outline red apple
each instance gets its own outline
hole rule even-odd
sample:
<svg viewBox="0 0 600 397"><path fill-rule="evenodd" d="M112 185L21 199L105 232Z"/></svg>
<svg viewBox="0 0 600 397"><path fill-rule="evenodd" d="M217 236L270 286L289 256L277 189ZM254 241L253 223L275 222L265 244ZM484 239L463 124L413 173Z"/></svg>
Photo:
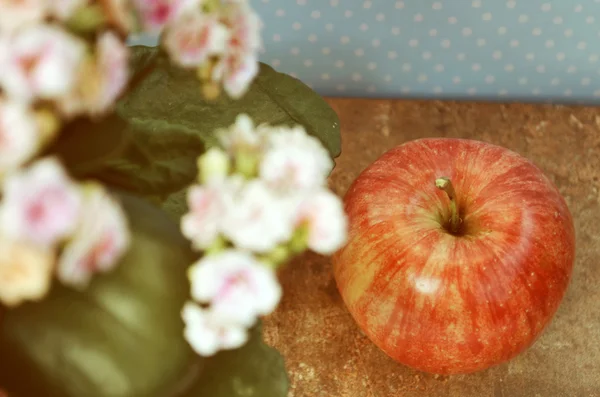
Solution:
<svg viewBox="0 0 600 397"><path fill-rule="evenodd" d="M349 219L349 243L334 256L334 272L340 293L351 314L368 337L389 356L403 364L425 372L444 374L475 372L509 360L531 346L554 316L570 281L575 253L574 225L568 207L553 183L530 161L507 149L479 141L437 138L412 141L390 150L360 174L343 200Z"/></svg>

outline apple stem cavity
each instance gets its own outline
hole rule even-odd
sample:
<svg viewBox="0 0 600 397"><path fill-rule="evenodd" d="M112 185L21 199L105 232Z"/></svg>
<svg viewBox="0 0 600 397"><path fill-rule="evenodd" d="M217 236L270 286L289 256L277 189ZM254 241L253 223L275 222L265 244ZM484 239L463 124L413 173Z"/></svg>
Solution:
<svg viewBox="0 0 600 397"><path fill-rule="evenodd" d="M445 192L449 199L450 214L450 218L448 226L449 230L452 234L459 234L461 229L462 219L460 218L458 209L456 201L456 193L453 185L449 177L440 177L435 180L435 184L437 188Z"/></svg>

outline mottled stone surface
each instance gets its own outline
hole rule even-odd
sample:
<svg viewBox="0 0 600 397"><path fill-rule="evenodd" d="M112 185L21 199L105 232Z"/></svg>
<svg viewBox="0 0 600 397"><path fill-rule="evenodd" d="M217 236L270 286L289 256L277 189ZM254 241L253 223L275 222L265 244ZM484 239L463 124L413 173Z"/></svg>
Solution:
<svg viewBox="0 0 600 397"><path fill-rule="evenodd" d="M332 188L341 196L362 170L387 150L408 140L436 136L475 138L508 147L531 159L551 177L567 200L574 217L577 234L577 258L572 281L564 301L552 323L533 347L510 362L477 374L443 377L420 373L393 362L362 334L345 308L336 288L330 259L311 254L299 258L280 274L286 293L278 310L266 320L266 337L268 342L279 349L285 357L291 381L291 397L600 397L600 109L543 105L459 103L450 102L331 99L330 103L340 116L342 128L342 154L331 177Z"/></svg>

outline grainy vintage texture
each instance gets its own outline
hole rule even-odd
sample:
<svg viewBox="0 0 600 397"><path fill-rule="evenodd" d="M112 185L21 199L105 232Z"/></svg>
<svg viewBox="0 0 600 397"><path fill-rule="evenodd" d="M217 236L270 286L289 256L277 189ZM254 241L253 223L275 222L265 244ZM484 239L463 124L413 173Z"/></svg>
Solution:
<svg viewBox="0 0 600 397"><path fill-rule="evenodd" d="M479 139L507 147L531 159L556 183L573 213L577 236L577 256L572 282L554 320L534 346L510 362L477 374L444 377L424 374L395 363L381 352L363 335L344 306L335 284L330 260L316 255L304 255L281 273L285 294L279 309L265 321L266 340L284 354L291 381L290 397L596 397L600 397L600 109L544 105L456 103L452 102L331 99L330 103L340 116L342 131L342 154L331 177L332 187L342 196L360 172L388 149L411 139L439 136Z"/></svg>

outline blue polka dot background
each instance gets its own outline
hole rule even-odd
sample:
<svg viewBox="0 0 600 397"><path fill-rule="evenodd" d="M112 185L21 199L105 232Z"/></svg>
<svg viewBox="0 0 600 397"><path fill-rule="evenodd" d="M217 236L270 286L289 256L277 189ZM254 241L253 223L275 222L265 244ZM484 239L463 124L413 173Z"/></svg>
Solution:
<svg viewBox="0 0 600 397"><path fill-rule="evenodd" d="M306 0L252 0L252 4L263 20L264 49L260 60L300 79L321 94L329 96L390 97L480 98L506 100L551 100L557 102L600 102L600 0ZM135 38L131 42L152 43L150 38Z"/></svg>

